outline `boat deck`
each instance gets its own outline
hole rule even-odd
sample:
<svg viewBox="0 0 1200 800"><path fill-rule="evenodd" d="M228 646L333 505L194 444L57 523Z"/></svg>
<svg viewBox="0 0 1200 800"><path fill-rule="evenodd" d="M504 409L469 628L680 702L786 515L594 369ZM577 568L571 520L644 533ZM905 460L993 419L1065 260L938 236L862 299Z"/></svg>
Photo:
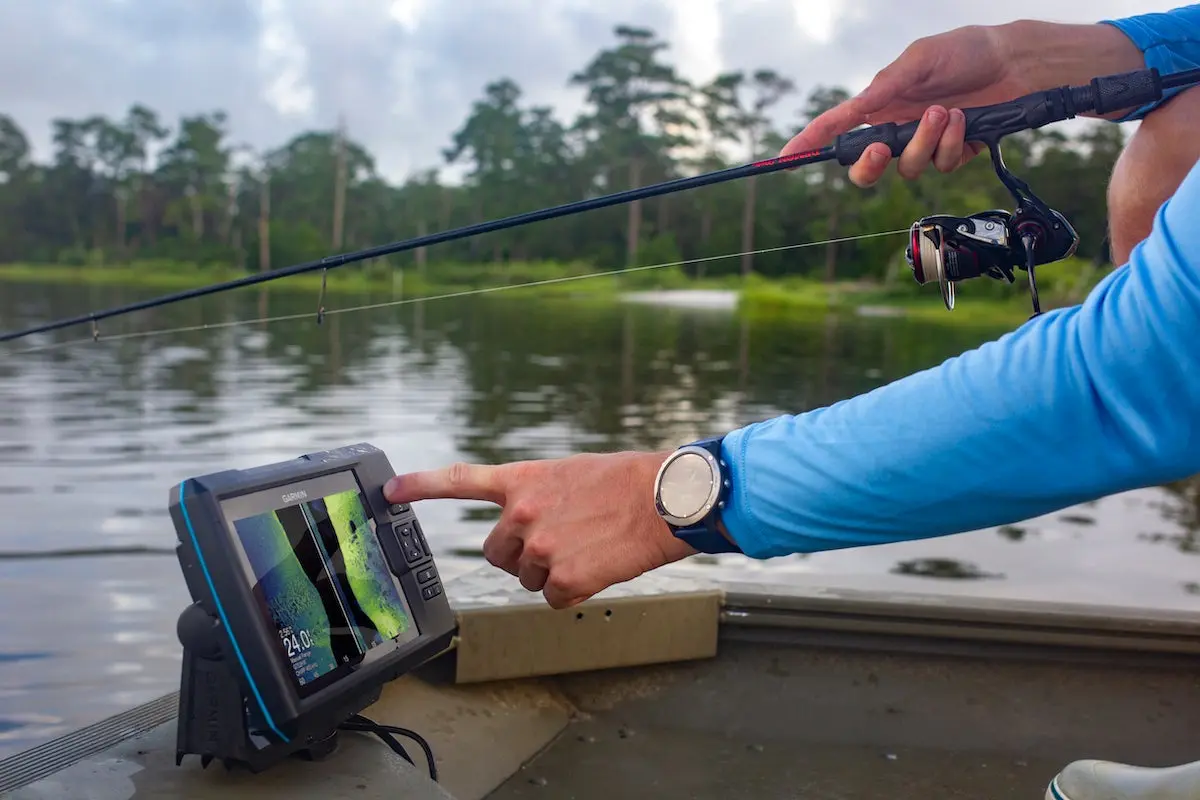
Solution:
<svg viewBox="0 0 1200 800"><path fill-rule="evenodd" d="M366 734L341 734L338 750L321 762L293 761L259 775L202 766L194 755L175 766L173 702L169 697L0 763L0 796L23 800L75 797L104 800L170 797L185 800L348 798L430 800L614 800L618 798L886 800L1041 800L1047 783L1068 761L1101 758L1164 767L1200 759L1200 622L1188 615L1128 610L953 601L942 598L785 591L764 587L690 587L658 580L620 588L569 613L559 613L487 574L473 577L455 604L460 624L457 646L419 672L394 681L366 715L382 723L406 726L427 737L437 758L442 783L431 783L415 746L415 769Z"/></svg>
<svg viewBox="0 0 1200 800"><path fill-rule="evenodd" d="M1005 751L966 752L925 749L825 745L785 741L747 742L743 739L655 727L644 728L622 739L622 726L610 719L573 724L560 739L489 796L487 800L516 800L556 798L575 800L612 800L616 798L687 798L691 800L730 800L734 798L805 800L927 800L934 797L949 800L1041 800L1047 783L1063 764L1058 760L1016 755Z"/></svg>

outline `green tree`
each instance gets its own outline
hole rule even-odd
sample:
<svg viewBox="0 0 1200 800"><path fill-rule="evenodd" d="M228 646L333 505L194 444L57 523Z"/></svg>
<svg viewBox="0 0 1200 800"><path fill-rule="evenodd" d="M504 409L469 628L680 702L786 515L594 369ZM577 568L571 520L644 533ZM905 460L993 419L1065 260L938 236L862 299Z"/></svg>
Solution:
<svg viewBox="0 0 1200 800"><path fill-rule="evenodd" d="M6 184L13 181L28 169L30 150L28 139L23 131L11 116L0 114L0 180Z"/></svg>
<svg viewBox="0 0 1200 800"><path fill-rule="evenodd" d="M161 183L169 187L177 199L168 209L168 221L179 227L187 229L194 244L202 244L213 227L210 221L221 212L225 192L224 182L229 160L229 148L225 141L227 117L224 111L183 117L175 140L162 153L158 172Z"/></svg>
<svg viewBox="0 0 1200 800"><path fill-rule="evenodd" d="M690 143L695 124L687 112L691 95L690 86L662 56L669 44L658 39L653 30L622 25L615 28L618 44L597 54L583 70L572 76L570 83L585 89L588 108L575 124L587 137L587 156L603 176L599 186L608 191L618 190L612 168L623 164L627 170L626 188L640 187L648 165L658 167L659 174L671 172L671 154ZM640 200L627 204L626 263L631 266L637 262L642 223L642 206Z"/></svg>
<svg viewBox="0 0 1200 800"><path fill-rule="evenodd" d="M762 154L762 140L768 125L766 111L777 104L795 88L793 82L772 70L763 69L755 71L748 82L748 88L753 92L751 101L744 105L739 102L736 120L748 144L749 160L757 160ZM750 176L745 182L746 189L742 219L742 255L741 266L743 278L752 271L756 221L755 212L757 181L755 176Z"/></svg>
<svg viewBox="0 0 1200 800"><path fill-rule="evenodd" d="M849 184L844 169L834 161L828 161L812 172L820 188L818 196L825 214L823 224L817 228L822 239L833 240L841 236L848 212L852 213L856 198L850 196L847 190ZM803 124L807 125L819 115L849 99L849 92L843 88L818 86L809 94L803 113ZM825 281L832 282L837 278L838 242L832 241L825 248L825 257L823 275Z"/></svg>
<svg viewBox="0 0 1200 800"><path fill-rule="evenodd" d="M13 259L33 249L34 245L25 222L30 209L28 201L37 190L30 182L34 179L30 161L30 146L27 136L11 116L0 114L0 260Z"/></svg>
<svg viewBox="0 0 1200 800"><path fill-rule="evenodd" d="M522 178L518 170L526 132L518 102L522 91L512 80L505 78L485 86L485 98L475 102L467 119L453 135L451 146L442 152L450 164L467 158L472 165L468 176L473 192L476 221L501 214L513 193L519 191ZM504 240L511 237L504 234L491 234L494 260L499 260Z"/></svg>
<svg viewBox="0 0 1200 800"><path fill-rule="evenodd" d="M113 198L114 247L119 257L124 257L126 253L127 211L132 174L142 158L138 150L139 143L133 131L110 121L102 116L94 116L85 122L89 134L93 137L99 177Z"/></svg>

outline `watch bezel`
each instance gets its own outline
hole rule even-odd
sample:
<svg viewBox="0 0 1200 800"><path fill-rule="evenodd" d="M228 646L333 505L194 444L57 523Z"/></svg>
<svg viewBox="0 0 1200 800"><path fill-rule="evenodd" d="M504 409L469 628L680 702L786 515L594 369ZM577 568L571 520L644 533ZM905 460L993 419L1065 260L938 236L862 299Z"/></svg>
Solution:
<svg viewBox="0 0 1200 800"><path fill-rule="evenodd" d="M684 528L695 524L703 519L713 511L720 497L723 479L719 461L708 449L695 445L686 445L672 452L660 466L654 484L654 499L658 514L670 525L677 528ZM713 478L708 497L697 511L684 517L678 517L669 513L663 505L661 495L663 477L672 464L688 454L700 455L708 464Z"/></svg>

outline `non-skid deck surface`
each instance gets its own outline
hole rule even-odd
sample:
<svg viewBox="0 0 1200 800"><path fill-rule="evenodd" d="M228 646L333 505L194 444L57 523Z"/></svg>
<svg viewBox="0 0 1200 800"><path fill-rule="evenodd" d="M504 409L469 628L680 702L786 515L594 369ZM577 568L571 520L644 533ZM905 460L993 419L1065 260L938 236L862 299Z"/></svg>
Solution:
<svg viewBox="0 0 1200 800"><path fill-rule="evenodd" d="M976 800L1043 800L1046 784L1062 766L1060 762L1032 760L999 753L900 750L737 741L687 731L658 729L630 730L611 720L601 719L573 724L554 744L490 795L487 800L619 800L638 798L701 800Z"/></svg>

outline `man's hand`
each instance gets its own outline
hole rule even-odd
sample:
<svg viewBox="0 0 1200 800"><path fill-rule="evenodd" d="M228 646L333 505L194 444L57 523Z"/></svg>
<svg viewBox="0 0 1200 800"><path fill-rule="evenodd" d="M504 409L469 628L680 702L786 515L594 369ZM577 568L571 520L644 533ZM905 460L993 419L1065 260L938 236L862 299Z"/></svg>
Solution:
<svg viewBox="0 0 1200 800"><path fill-rule="evenodd" d="M941 173L959 168L982 149L980 145L964 143L965 119L960 108L1005 101L1028 91L1021 77L1012 73L1005 42L996 27L970 26L918 40L906 48L899 58L879 72L862 93L818 116L783 148L783 155L829 145L835 137L860 125L921 120L912 140L899 158L897 169L905 178L916 178L931 161ZM892 157L888 146L878 143L870 146L847 173L854 184L864 187L874 184L883 174Z"/></svg>
<svg viewBox="0 0 1200 800"><path fill-rule="evenodd" d="M635 578L645 572L694 554L695 550L676 538L654 509L653 484L658 469L669 453L624 452L611 454L582 454L560 459L519 462L495 466L456 464L447 468L396 476L384 487L384 495L390 503L406 503L424 499L475 499L501 505L502 515L482 547L487 561L517 577L528 591L542 591L550 606L561 609L580 603L608 586Z"/></svg>
<svg viewBox="0 0 1200 800"><path fill-rule="evenodd" d="M943 174L959 168L984 149L979 143L965 142L965 118L960 109L1005 102L1029 93L1062 85L1087 83L1092 77L1139 69L1143 67L1142 54L1117 28L1102 24L1075 25L1023 21L997 26L967 26L917 40L906 48L896 60L881 70L860 94L818 116L783 148L781 156L830 145L836 136L862 125L920 120L916 133L897 161L897 170L904 178L916 179L930 163ZM869 146L847 174L852 182L863 188L880 180L892 158L888 146L878 143Z"/></svg>

